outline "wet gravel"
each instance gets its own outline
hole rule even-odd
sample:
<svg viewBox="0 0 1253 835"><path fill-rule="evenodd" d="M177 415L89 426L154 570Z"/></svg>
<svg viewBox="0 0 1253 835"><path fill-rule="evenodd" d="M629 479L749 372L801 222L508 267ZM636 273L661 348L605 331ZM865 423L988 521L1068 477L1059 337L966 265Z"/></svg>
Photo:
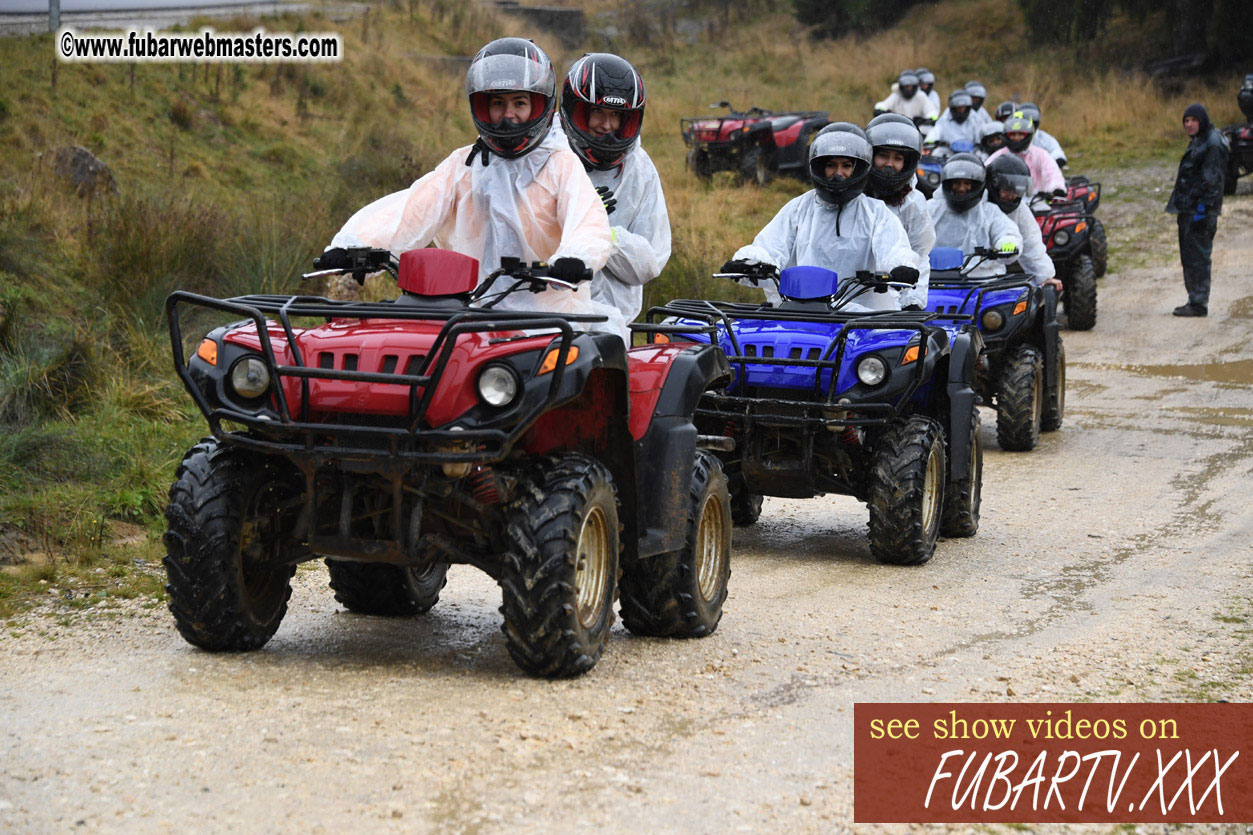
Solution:
<svg viewBox="0 0 1253 835"><path fill-rule="evenodd" d="M1249 701L1253 518L1246 500L1253 457L1253 291L1244 270L1253 260L1253 198L1229 201L1215 248L1215 284L1209 319L1175 319L1168 313L1184 299L1170 219L1160 213L1162 172L1104 173L1113 267L1101 284L1097 329L1065 333L1070 383L1066 424L1030 454L1000 452L992 412L984 411L985 483L981 531L974 539L942 541L933 562L911 569L876 565L865 543L865 510L852 499L768 500L760 524L736 531L731 594L721 628L708 640L677 642L634 638L619 627L595 671L576 681L546 682L522 677L504 651L495 585L470 568L454 567L442 602L425 618L397 621L348 615L334 603L322 569L300 571L286 622L266 649L249 655L208 655L183 644L163 609L138 601L113 610L37 611L8 625L0 644L0 831L482 832L606 830L758 831L783 825L802 832L852 831L852 706L861 701Z"/></svg>

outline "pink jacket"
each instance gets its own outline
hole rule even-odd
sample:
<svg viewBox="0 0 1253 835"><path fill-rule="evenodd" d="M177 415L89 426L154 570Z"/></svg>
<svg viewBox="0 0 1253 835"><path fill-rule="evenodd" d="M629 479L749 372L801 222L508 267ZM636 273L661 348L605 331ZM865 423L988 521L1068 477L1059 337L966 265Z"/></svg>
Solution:
<svg viewBox="0 0 1253 835"><path fill-rule="evenodd" d="M1025 153L1015 155L1026 162L1030 171L1033 189L1027 196L1028 200L1036 193L1051 194L1054 190L1066 190L1065 178L1055 160L1044 150L1033 144L1028 146ZM988 162L997 157L1012 152L1007 148L1002 147L989 157Z"/></svg>

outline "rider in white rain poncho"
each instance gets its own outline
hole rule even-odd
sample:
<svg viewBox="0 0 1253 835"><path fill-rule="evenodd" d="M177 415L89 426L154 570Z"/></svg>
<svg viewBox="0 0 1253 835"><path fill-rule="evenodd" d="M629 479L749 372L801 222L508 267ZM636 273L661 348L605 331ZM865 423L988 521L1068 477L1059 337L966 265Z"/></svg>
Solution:
<svg viewBox="0 0 1253 835"><path fill-rule="evenodd" d="M939 94L934 88L935 82L935 74L927 68L919 68L915 72L919 79L920 91L928 97L937 115L942 109Z"/></svg>
<svg viewBox="0 0 1253 835"><path fill-rule="evenodd" d="M984 125L980 130L980 140L974 151L985 163L991 155L1005 146L1004 125L999 121L993 121Z"/></svg>
<svg viewBox="0 0 1253 835"><path fill-rule="evenodd" d="M503 37L484 46L472 61L466 75L466 92L478 137L473 145L460 148L408 188L377 200L355 213L335 236L321 263L332 268L345 258L341 248L364 246L384 248L397 253L431 244L479 259L480 278L498 268L502 257L549 261L553 277L575 282L587 267L595 272L605 266L612 249L611 231L604 205L561 132L551 130L556 104L556 75L546 54L529 40ZM588 284L572 290L554 285L539 293L515 292L500 302L496 309L605 315L610 322L582 327L629 336L616 309L593 302ZM499 278L489 292L503 291L510 282Z"/></svg>
<svg viewBox="0 0 1253 835"><path fill-rule="evenodd" d="M745 273L752 265L769 264L781 270L796 265L820 266L834 271L843 280L851 278L860 270L889 273L894 281L913 284L918 278L918 259L899 220L883 203L862 194L871 166L871 147L866 139L848 131L830 131L817 136L809 148L809 172L815 188L788 202L755 238L752 244L740 248L721 270L730 273ZM853 311L898 310L899 304L897 291L890 289L885 292L865 292L843 309ZM761 284L772 304L781 300L770 282Z"/></svg>
<svg viewBox="0 0 1253 835"><path fill-rule="evenodd" d="M935 241L934 225L926 205L926 200L914 186L921 150L922 136L910 120L891 114L876 117L868 123L866 132L873 151L872 165L866 188L866 194L883 202L898 217L905 229L912 249L918 257L920 274L914 288L900 292L900 302L903 309L926 308L930 269L929 256Z"/></svg>
<svg viewBox="0 0 1253 835"><path fill-rule="evenodd" d="M987 164L987 200L1015 223L1023 240L1023 247L1017 262L1032 277L1031 282L1034 286L1051 285L1060 293L1063 285L1056 277L1056 269L1044 243L1039 226L1029 206L1023 199L1030 185L1030 173L1026 163L1012 155L1003 155Z"/></svg>
<svg viewBox="0 0 1253 835"><path fill-rule="evenodd" d="M972 100L968 92L960 89L950 94L948 107L937 121L935 126L927 136L926 141L928 145L943 143L951 146L954 142L961 141L971 142L972 147L978 143L980 122L971 118Z"/></svg>
<svg viewBox="0 0 1253 835"><path fill-rule="evenodd" d="M563 84L561 107L561 127L606 206L612 230L613 247L607 263L593 278L591 289L594 301L614 306L628 323L635 319L641 311L644 285L658 276L671 255L671 231L660 179L654 164L639 141L647 99L642 78L630 63L615 55L596 53L583 56L572 65Z"/></svg>
<svg viewBox="0 0 1253 835"><path fill-rule="evenodd" d="M987 96L987 90L981 82L972 80L966 83L963 88L971 97L971 118L981 126L993 120L991 115L983 106Z"/></svg>
<svg viewBox="0 0 1253 835"><path fill-rule="evenodd" d="M938 109L926 95L920 91L920 78L912 71L906 70L901 72L889 96L875 105L875 113L895 113L911 119L920 118L933 120L937 118L939 113Z"/></svg>
<svg viewBox="0 0 1253 835"><path fill-rule="evenodd" d="M973 154L961 153L949 158L942 167L942 187L927 203L935 225L936 247L955 247L968 256L978 248L992 249L1004 254L1007 258L987 259L969 269L968 274L975 278L1005 274L1007 263L1012 263L1022 250L1023 239L1016 225L998 208L985 200L986 171L982 162Z"/></svg>

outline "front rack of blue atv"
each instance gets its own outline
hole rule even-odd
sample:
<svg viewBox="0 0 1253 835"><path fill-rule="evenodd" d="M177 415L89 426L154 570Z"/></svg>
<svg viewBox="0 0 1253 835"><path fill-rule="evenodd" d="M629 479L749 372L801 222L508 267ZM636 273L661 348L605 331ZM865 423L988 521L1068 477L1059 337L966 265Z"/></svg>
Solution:
<svg viewBox="0 0 1253 835"><path fill-rule="evenodd" d="M906 404L924 382L929 333L944 330L932 323L940 317L932 313L897 311L867 314L813 309L790 309L757 304L681 299L650 308L643 323L635 323L632 328L654 340L657 334L682 335L705 334L715 345L724 333L729 342L728 361L740 382L748 381L748 366L778 366L816 369L812 399L784 399L778 389L771 389L768 397L756 397L710 391L704 394L696 415L733 420L745 425L754 422L814 428L885 425L900 414L900 404ZM908 330L917 334L918 353L907 388L893 396L894 402L858 402L838 397L837 384L850 334L855 331ZM818 359L774 356L763 362L763 357L748 354L740 344L733 323L743 320L839 324L841 329ZM702 324L689 324L661 319L696 320ZM964 316L948 314L945 319L970 319ZM822 381L825 375L829 380L824 393Z"/></svg>
<svg viewBox="0 0 1253 835"><path fill-rule="evenodd" d="M416 463L489 463L503 459L522 436L540 416L557 405L575 332L571 323L604 322L604 317L456 308L385 302L341 302L313 296L255 295L221 299L176 290L166 300L175 371L205 417L214 436L225 442L308 460L315 465L330 459L353 459L403 467ZM546 395L506 428L469 428L462 431L428 428L422 423L459 337L472 333L518 331L552 331L558 353ZM197 307L238 316L253 323L271 382L268 400L274 408L250 412L226 404L214 406L189 372L179 307ZM305 363L291 323L292 318L332 319L373 319L445 322L418 373L389 373L315 367ZM372 425L368 423L327 423L314 420L310 413L310 384L314 380L408 386L409 393L408 425ZM270 335L270 324L277 319L294 364L280 366ZM283 381L286 377L300 380L299 412L294 416ZM223 420L248 427L249 433L224 431ZM362 446L364 440L374 441L376 446Z"/></svg>

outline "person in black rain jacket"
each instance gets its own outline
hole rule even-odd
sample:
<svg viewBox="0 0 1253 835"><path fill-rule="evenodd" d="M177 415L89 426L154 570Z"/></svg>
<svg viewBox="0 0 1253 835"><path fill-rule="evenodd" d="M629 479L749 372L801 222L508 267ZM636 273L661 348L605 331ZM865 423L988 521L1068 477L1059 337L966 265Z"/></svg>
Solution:
<svg viewBox="0 0 1253 835"><path fill-rule="evenodd" d="M1175 185L1165 210L1177 216L1181 260L1188 301L1172 311L1175 316L1206 317L1210 290L1212 245L1222 204L1224 175L1228 150L1226 141L1219 130L1212 126L1205 107L1194 103L1184 111L1183 126L1191 139L1179 166Z"/></svg>

